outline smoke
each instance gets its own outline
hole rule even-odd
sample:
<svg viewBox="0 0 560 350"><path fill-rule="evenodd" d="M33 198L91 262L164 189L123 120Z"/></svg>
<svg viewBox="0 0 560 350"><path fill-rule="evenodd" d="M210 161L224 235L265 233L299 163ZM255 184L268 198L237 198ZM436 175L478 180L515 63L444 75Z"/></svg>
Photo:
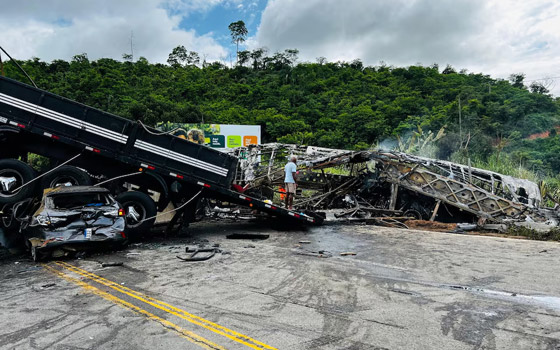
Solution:
<svg viewBox="0 0 560 350"><path fill-rule="evenodd" d="M399 150L399 146L398 142L396 138L387 138L377 144L374 148L374 150L385 151L397 151Z"/></svg>
<svg viewBox="0 0 560 350"><path fill-rule="evenodd" d="M409 130L396 137L389 137L378 143L374 149L375 150L396 151L433 159L437 158L437 156L439 149L438 141L445 136L444 128L442 128L436 133L429 131L425 132L419 128L418 131Z"/></svg>

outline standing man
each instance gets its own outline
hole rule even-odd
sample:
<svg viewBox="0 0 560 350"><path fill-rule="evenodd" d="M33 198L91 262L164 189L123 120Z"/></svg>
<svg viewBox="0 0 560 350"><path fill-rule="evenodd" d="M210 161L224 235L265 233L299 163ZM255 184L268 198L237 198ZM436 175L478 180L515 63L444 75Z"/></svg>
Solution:
<svg viewBox="0 0 560 350"><path fill-rule="evenodd" d="M292 210L293 202L295 195L297 184L297 175L296 177L297 169L297 160L296 156L292 156L290 161L285 166L285 187L286 193L285 204L287 209Z"/></svg>

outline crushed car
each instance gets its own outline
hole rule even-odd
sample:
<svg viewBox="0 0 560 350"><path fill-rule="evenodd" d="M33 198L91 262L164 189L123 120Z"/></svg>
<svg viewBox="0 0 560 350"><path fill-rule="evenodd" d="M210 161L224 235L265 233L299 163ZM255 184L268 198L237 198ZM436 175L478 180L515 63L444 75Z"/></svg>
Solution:
<svg viewBox="0 0 560 350"><path fill-rule="evenodd" d="M124 210L105 188L90 186L71 186L45 190L42 200L35 205L30 207L29 212L33 214L20 218L21 225L20 229L30 249L34 262L51 257L56 258L75 255L76 253L101 249L119 248L127 244L127 238L125 233L126 223L126 218Z"/></svg>

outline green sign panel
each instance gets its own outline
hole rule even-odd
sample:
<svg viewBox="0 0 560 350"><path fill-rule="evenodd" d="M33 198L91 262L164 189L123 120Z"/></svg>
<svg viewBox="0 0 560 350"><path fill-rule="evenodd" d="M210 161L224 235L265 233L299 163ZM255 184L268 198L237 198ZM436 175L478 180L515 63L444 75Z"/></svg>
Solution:
<svg viewBox="0 0 560 350"><path fill-rule="evenodd" d="M227 140L227 146L228 148L232 148L241 147L242 146L241 137L242 136L236 135L228 135Z"/></svg>
<svg viewBox="0 0 560 350"><path fill-rule="evenodd" d="M225 148L225 136L223 135L209 135L210 142L210 146L212 147L219 148Z"/></svg>

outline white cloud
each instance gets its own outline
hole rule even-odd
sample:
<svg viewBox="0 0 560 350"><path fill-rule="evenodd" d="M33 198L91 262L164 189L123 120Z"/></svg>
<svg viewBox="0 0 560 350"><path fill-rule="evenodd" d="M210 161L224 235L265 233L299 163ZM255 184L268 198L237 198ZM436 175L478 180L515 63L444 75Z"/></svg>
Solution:
<svg viewBox="0 0 560 350"><path fill-rule="evenodd" d="M182 16L188 15L187 11L205 11L222 0L195 0L185 1L169 0L165 1L157 0L124 0L114 1L108 0L82 1L45 0L30 2L15 2L3 7L0 13L0 31L2 35L2 46L17 58L24 59L35 56L48 61L57 58L70 59L73 55L86 52L90 58L110 57L120 59L123 53L130 53L130 36L133 31L134 57L143 56L154 62L164 62L174 46L183 45L189 49L206 55L209 60L218 59L227 54L227 50L209 35L199 35L192 30L183 30L178 27ZM183 5L181 15L173 12Z"/></svg>
<svg viewBox="0 0 560 350"><path fill-rule="evenodd" d="M259 30L251 45L265 46L274 51L289 48L299 48L301 59L313 61L316 57L324 56L333 61L360 58L367 64L374 65L382 61L393 65L430 64L437 63L443 66L449 63L459 69L464 68L474 72L481 72L506 79L511 73L524 72L528 80L551 76L560 76L560 3L556 1L538 0L439 0L404 0L382 1L358 0L271 0L263 13ZM556 85L555 95L560 95L560 84Z"/></svg>
<svg viewBox="0 0 560 350"><path fill-rule="evenodd" d="M289 48L299 48L301 60L314 61L316 57L325 56L331 61L361 59L367 64L375 65L382 61L393 65L404 66L419 63L426 65L437 63L442 67L449 63L458 69L465 68L472 72L481 72L506 79L511 73L524 72L529 80L560 76L560 2L553 0L288 0L270 0L263 12L258 32L243 45L249 49L264 46L272 52ZM231 54L231 47L220 45L214 33L202 34L179 28L182 19L186 24L191 17L204 15L217 6L237 12L240 5L249 24L258 19L259 0L107 0L85 1L61 0L11 1L0 10L1 45L17 58L26 59L35 56L48 61L59 58L70 59L73 55L86 52L90 58L110 57L120 59L122 54L130 52L130 32L134 32L134 57L144 56L153 62L165 62L173 47L181 45L205 55L208 60L219 60ZM560 78L553 93L560 96Z"/></svg>

